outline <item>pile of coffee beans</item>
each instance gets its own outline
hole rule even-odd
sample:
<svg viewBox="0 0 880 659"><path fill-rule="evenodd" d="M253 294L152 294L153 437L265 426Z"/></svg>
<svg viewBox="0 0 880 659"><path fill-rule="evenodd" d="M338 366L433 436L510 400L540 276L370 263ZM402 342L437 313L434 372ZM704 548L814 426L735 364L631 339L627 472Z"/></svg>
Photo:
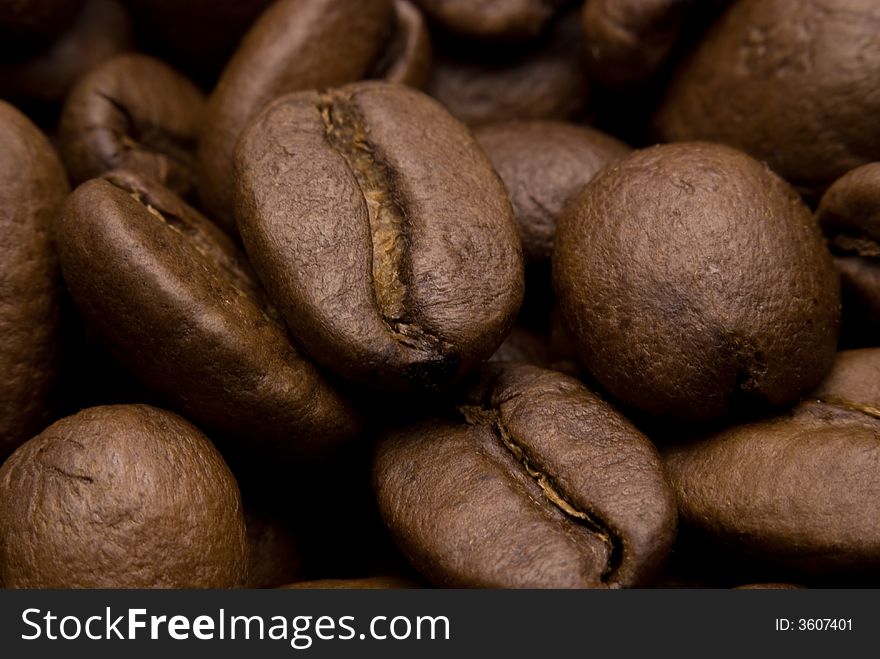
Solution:
<svg viewBox="0 0 880 659"><path fill-rule="evenodd" d="M874 0L190 0L0 0L0 570L0 586L11 588L390 588L859 587L880 585L880 122L880 4Z"/></svg>

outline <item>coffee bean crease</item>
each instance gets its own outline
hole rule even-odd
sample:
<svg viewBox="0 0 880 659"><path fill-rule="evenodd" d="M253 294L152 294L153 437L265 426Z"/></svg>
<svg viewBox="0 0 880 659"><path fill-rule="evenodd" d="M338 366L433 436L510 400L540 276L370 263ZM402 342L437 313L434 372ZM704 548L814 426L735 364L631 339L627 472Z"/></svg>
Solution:
<svg viewBox="0 0 880 659"><path fill-rule="evenodd" d="M174 212L147 190L134 184L132 180L123 174L112 173L105 178L113 186L127 193L150 213L171 230L188 238L187 244L200 256L208 262L218 265L229 278L229 283L238 295L254 300L266 319L278 322L278 313L266 301L261 291L254 285L252 277L235 258L220 250L210 236L205 235L203 228L194 225L179 214Z"/></svg>
<svg viewBox="0 0 880 659"><path fill-rule="evenodd" d="M394 173L381 157L376 146L369 141L365 124L353 103L344 95L330 92L320 95L318 108L325 126L327 142L345 161L360 187L366 206L372 241L372 273L376 302L379 313L394 339L417 350L441 354L446 350L442 339L425 329L414 316L409 298L407 284L409 277L407 265L408 235L408 221L406 212L395 196Z"/></svg>
<svg viewBox="0 0 880 659"><path fill-rule="evenodd" d="M501 444L523 468L526 473L537 485L548 502L594 534L607 548L608 562L600 577L603 583L614 582L614 575L622 560L623 550L622 542L605 522L589 512L579 509L565 494L563 490L547 472L541 468L522 446L517 442L503 420L501 412L497 409L473 405L461 405L458 409L469 425L477 426L489 426Z"/></svg>
<svg viewBox="0 0 880 659"><path fill-rule="evenodd" d="M106 101L120 118L127 131L112 131L120 146L120 151L129 151L144 150L157 152L181 166L189 168L193 166L192 152L195 146L195 140L174 133L158 123L140 121L135 118L125 103L117 99L111 93L97 92L98 96ZM118 166L119 162L109 162L105 164L110 168ZM106 130L106 126L96 125L95 130ZM167 176L168 171L161 171L160 177ZM163 167L167 169L167 164L163 163Z"/></svg>
<svg viewBox="0 0 880 659"><path fill-rule="evenodd" d="M876 241L867 237L841 233L830 239L830 250L836 255L855 255L870 258L876 258L880 257L880 244Z"/></svg>
<svg viewBox="0 0 880 659"><path fill-rule="evenodd" d="M832 395L829 395L818 398L819 402L843 408L850 411L861 413L876 419L880 419L880 407L860 403L836 396Z"/></svg>

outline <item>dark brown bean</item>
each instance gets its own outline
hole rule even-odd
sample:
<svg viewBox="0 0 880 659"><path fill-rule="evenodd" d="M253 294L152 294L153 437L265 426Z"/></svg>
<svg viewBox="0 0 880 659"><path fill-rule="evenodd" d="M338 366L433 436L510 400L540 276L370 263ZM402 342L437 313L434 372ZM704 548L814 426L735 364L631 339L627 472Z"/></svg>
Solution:
<svg viewBox="0 0 880 659"><path fill-rule="evenodd" d="M200 180L200 197L208 213L229 231L234 233L235 223L232 210L233 164L235 144L246 125L269 101L290 92L336 86L363 78L378 59L393 17L391 0L363 0L354 8L349 0L280 0L262 15L247 34L227 66L209 100L207 115L199 150Z"/></svg>
<svg viewBox="0 0 880 659"><path fill-rule="evenodd" d="M312 455L326 452L356 434L355 414L332 385L290 344L285 330L253 277L243 254L219 229L163 186L135 175L114 172L105 180L94 180L80 186L68 200L61 217L58 239L64 277L79 310L114 354L145 383L199 423L236 438L244 450L266 456Z"/></svg>
<svg viewBox="0 0 880 659"><path fill-rule="evenodd" d="M553 258L554 282L565 324L578 355L591 374L618 399L650 414L693 422L719 418L741 403L787 404L818 383L831 366L836 348L839 310L839 283L833 264L810 212L789 186L757 161L728 147L699 142L655 147L636 152L602 171L569 206L559 225Z"/></svg>
<svg viewBox="0 0 880 659"><path fill-rule="evenodd" d="M828 379L810 398L789 412L772 419L737 426L692 443L671 447L664 452L665 464L677 496L683 521L746 552L808 573L876 572L880 566L880 524L876 512L880 507L880 395L880 349L843 352Z"/></svg>
<svg viewBox="0 0 880 659"><path fill-rule="evenodd" d="M124 168L153 178L179 193L185 194L194 188L194 155L198 133L204 114L204 96L192 83L159 60L137 54L126 54L111 59L77 83L65 103L59 130L62 154L71 177L75 183L80 183L113 169Z"/></svg>
<svg viewBox="0 0 880 659"><path fill-rule="evenodd" d="M367 81L324 93L309 92L287 96L270 105L252 124L239 143L237 159L237 214L242 237L256 270L284 316L293 334L315 359L339 375L373 386L396 389L448 386L492 353L510 328L523 295L522 258L511 209L504 188L487 159L465 128L428 97L407 87Z"/></svg>
<svg viewBox="0 0 880 659"><path fill-rule="evenodd" d="M842 174L866 162L880 159L880 125L872 119L880 113L880 94L875 93L880 75L880 5L874 0L849 0L806 2L799 0L738 0L724 13L677 72L656 117L659 134L664 141L704 139L736 146L764 162L802 191L815 197Z"/></svg>
<svg viewBox="0 0 880 659"><path fill-rule="evenodd" d="M40 429L48 414L48 398L56 370L59 285L60 281L56 255L51 242L50 225L69 191L66 175L58 157L46 138L24 115L0 100L0 233L4 237L0 243L0 383L0 460Z"/></svg>
<svg viewBox="0 0 880 659"><path fill-rule="evenodd" d="M676 515L672 494L665 480L659 458L652 444L614 409L575 380L556 372L520 365L488 366L481 381L466 395L459 409L462 420L432 420L387 434L378 445L372 476L381 512L399 547L423 576L436 585L454 587L525 587L529 588L620 587L647 585L664 561L675 537Z"/></svg>
<svg viewBox="0 0 880 659"><path fill-rule="evenodd" d="M513 120L550 119L572 119L581 114L587 105L591 92L583 70L584 48L582 32L576 14L569 14L558 19L546 36L523 49L504 48L487 50L483 45L467 47L457 42L438 45L433 72L427 88L428 92L442 103L454 116L468 124L475 125Z"/></svg>
<svg viewBox="0 0 880 659"><path fill-rule="evenodd" d="M152 407L141 405L91 408L57 422L18 449L0 468L0 574L7 588L224 588L244 586L247 567L247 543L238 487L222 458L205 436L179 416Z"/></svg>

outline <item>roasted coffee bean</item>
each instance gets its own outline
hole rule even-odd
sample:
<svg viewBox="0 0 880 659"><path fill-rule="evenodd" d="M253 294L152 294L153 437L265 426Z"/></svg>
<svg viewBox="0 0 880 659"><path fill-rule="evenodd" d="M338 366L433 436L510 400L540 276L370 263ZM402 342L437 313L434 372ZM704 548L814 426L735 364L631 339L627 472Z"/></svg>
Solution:
<svg viewBox="0 0 880 659"><path fill-rule="evenodd" d="M565 324L580 358L590 373L617 398L649 414L691 422L708 421L725 415L740 403L787 404L818 383L830 368L836 350L840 282L811 213L788 185L758 162L728 147L703 142L652 147L635 153L600 172L571 203L559 224L553 257L554 283Z"/></svg>
<svg viewBox="0 0 880 659"><path fill-rule="evenodd" d="M827 238L837 267L841 275L843 303L843 333L848 341L870 345L875 343L880 324L880 163L869 163L849 172L833 184L821 199L816 217Z"/></svg>
<svg viewBox="0 0 880 659"><path fill-rule="evenodd" d="M331 384L290 344L286 331L254 279L243 254L217 227L160 184L129 173L110 173L106 180L87 181L70 196L59 221L58 240L64 277L81 313L119 360L136 373L141 380L198 423L239 440L242 450L267 456L312 455L326 452L357 433L353 411Z"/></svg>
<svg viewBox="0 0 880 659"><path fill-rule="evenodd" d="M880 312L880 134L880 2L873 0L0 0L0 99L0 109L0 586L329 588L452 587L832 587L880 584L880 442L880 348L838 353L841 348L878 345Z"/></svg>
<svg viewBox="0 0 880 659"><path fill-rule="evenodd" d="M407 0L394 0L394 20L389 42L384 46L382 54L372 67L368 77L384 79L389 82L403 84L422 89L426 85L430 75L432 59L432 48L430 35L423 16L415 6Z"/></svg>
<svg viewBox="0 0 880 659"><path fill-rule="evenodd" d="M114 57L77 83L65 103L60 126L60 139L63 158L73 181L80 183L113 169L124 168L156 179L178 193L185 194L194 188L194 154L198 133L204 113L204 96L192 83L160 61L143 55L128 54Z"/></svg>
<svg viewBox="0 0 880 659"><path fill-rule="evenodd" d="M283 587L289 589L387 589L412 589L421 587L418 583L404 578L389 576L378 576L355 579L326 579L294 583Z"/></svg>
<svg viewBox="0 0 880 659"><path fill-rule="evenodd" d="M875 572L880 568L880 522L876 513L880 506L880 385L880 350L843 352L827 381L797 408L772 419L736 426L689 444L671 447L664 452L666 468L676 493L683 521L753 555L810 573Z"/></svg>
<svg viewBox="0 0 880 659"><path fill-rule="evenodd" d="M0 3L0 53L6 57L32 53L49 43L73 21L84 0L12 0Z"/></svg>
<svg viewBox="0 0 880 659"><path fill-rule="evenodd" d="M880 111L880 96L876 92L880 71L880 5L874 0L846 0L806 2L799 0L735 0L677 72L657 116L658 131L665 141L703 139L731 144L763 161L805 193L816 195L846 172L869 161L880 159L880 125L873 119Z"/></svg>
<svg viewBox="0 0 880 659"><path fill-rule="evenodd" d="M46 138L28 119L12 106L0 101L0 233L4 237L0 243L0 461L25 440L37 432L48 415L47 402L56 369L59 285L60 281L56 256L50 239L50 224L69 191L66 175L58 157Z"/></svg>
<svg viewBox="0 0 880 659"><path fill-rule="evenodd" d="M544 25L567 0L491 0L487 2L475 2L471 0L416 0L420 6L431 19L448 30L471 38L494 39L524 39L536 36L540 32Z"/></svg>
<svg viewBox="0 0 880 659"><path fill-rule="evenodd" d="M244 586L247 567L247 546L239 493L234 478L211 442L193 426L174 414L147 405L94 407L57 422L18 449L0 469L0 577L8 588L223 588Z"/></svg>
<svg viewBox="0 0 880 659"><path fill-rule="evenodd" d="M591 128L558 122L533 121L493 124L474 130L474 135L489 157L508 190L518 223L526 264L549 261L559 217L568 201L604 166L628 154L631 149L618 140Z"/></svg>
<svg viewBox="0 0 880 659"><path fill-rule="evenodd" d="M0 61L0 97L28 104L39 103L52 104L61 102L78 80L112 57L133 48L133 36L130 20L121 5L115 0L86 0L73 23L51 46L28 59L12 61Z"/></svg>
<svg viewBox="0 0 880 659"><path fill-rule="evenodd" d="M325 92L308 92L280 98L257 117L239 142L236 163L236 210L242 238L255 268L298 342L319 362L341 376L373 386L392 389L445 387L490 356L510 329L522 298L524 268L513 216L504 188L484 154L464 127L424 94L403 86L368 81Z"/></svg>
<svg viewBox="0 0 880 659"><path fill-rule="evenodd" d="M427 89L429 93L443 104L454 116L468 124L475 125L513 120L548 119L572 119L583 113L589 98L589 86L583 70L584 48L583 36L576 15L570 14L559 19L548 34L525 49L500 48L489 51L482 45L467 47L457 42L438 44L433 71Z"/></svg>
<svg viewBox="0 0 880 659"><path fill-rule="evenodd" d="M675 538L677 512L656 451L649 441L610 406L577 381L559 373L522 365L489 366L460 404L461 421L432 420L389 433L378 444L374 467L374 485L383 517L401 549L423 576L436 585L455 587L621 587L647 585L662 564Z"/></svg>
<svg viewBox="0 0 880 659"><path fill-rule="evenodd" d="M363 78L380 56L385 37L392 23L392 0L363 0L354 9L350 0L280 0L262 15L245 37L226 67L216 88L209 99L208 110L199 148L200 195L207 212L230 232L234 232L235 224L232 211L233 161L236 142L248 122L271 100L290 92L336 86Z"/></svg>

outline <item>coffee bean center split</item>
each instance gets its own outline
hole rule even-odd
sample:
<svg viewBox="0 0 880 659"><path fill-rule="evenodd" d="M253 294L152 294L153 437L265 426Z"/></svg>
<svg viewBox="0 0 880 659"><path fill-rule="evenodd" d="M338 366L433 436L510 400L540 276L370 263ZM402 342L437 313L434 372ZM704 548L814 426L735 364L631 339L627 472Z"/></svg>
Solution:
<svg viewBox="0 0 880 659"><path fill-rule="evenodd" d="M540 489L547 502L584 527L605 545L607 558L606 566L599 577L604 584L613 583L615 573L623 559L623 542L605 522L596 516L586 511L578 509L565 494L562 489L546 471L542 470L518 443L504 423L501 410L471 405L463 405L457 408L468 424L475 426L488 426L504 448L511 454L515 462L519 464Z"/></svg>
<svg viewBox="0 0 880 659"><path fill-rule="evenodd" d="M408 242L407 233L408 224L405 210L395 196L393 171L380 157L377 146L369 142L365 124L350 99L341 93L323 93L320 98L318 108L325 126L327 141L344 159L358 183L366 205L372 243L372 278L378 311L395 339L409 347L441 357L444 351L443 340L419 325L408 296L409 266L407 259Z"/></svg>

